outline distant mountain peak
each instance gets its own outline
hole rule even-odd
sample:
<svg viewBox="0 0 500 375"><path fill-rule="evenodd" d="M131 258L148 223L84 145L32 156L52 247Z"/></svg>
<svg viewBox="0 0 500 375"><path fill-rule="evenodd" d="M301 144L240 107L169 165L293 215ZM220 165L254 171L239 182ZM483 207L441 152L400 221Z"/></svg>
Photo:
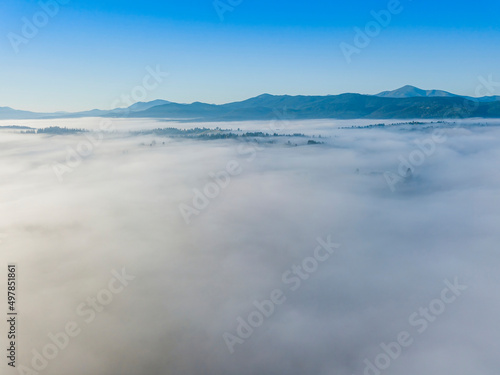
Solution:
<svg viewBox="0 0 500 375"><path fill-rule="evenodd" d="M458 95L453 94L449 92L441 90L424 90L410 85L406 85L398 89L391 91L385 91L375 95L380 97L399 98L424 97L457 97Z"/></svg>

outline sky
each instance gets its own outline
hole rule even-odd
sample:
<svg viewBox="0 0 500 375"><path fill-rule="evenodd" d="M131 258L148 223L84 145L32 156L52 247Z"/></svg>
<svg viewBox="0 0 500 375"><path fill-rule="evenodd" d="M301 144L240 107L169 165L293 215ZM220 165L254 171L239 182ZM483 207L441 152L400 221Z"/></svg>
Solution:
<svg viewBox="0 0 500 375"><path fill-rule="evenodd" d="M498 22L500 4L495 1L460 2L419 0L364 1L346 2L321 0L307 3L296 1L232 0L140 1L49 0L43 1L21 0L0 3L0 106L36 111L75 111L95 108L108 109L137 101L161 99L185 103L199 101L218 104L245 99L262 94L323 95L351 92L374 94L409 84L425 89L438 89L474 96L480 77L491 77L500 82L499 57L500 28ZM357 30L366 31L371 35L356 41ZM341 47L348 44L353 52L347 58ZM155 81L150 70L162 72Z"/></svg>

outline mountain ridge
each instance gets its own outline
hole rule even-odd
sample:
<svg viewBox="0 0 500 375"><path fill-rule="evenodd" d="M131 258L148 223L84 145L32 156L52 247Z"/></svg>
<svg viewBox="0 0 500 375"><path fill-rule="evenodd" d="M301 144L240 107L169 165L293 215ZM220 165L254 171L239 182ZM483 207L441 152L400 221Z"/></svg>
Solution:
<svg viewBox="0 0 500 375"><path fill-rule="evenodd" d="M392 91L385 91L375 95L348 93L337 95L315 96L296 95L298 96L264 94L241 101L217 105L198 102L189 104L177 103L159 99L148 102L137 102L126 108L117 108L110 110L94 110L71 113L62 112L48 113L40 113L18 110L7 107L0 107L0 119L44 119L92 117L139 118L172 119L186 121L224 121L263 120L280 118L297 119L353 119L360 118L387 119L475 117L500 118L500 97L496 96L477 98L462 96L439 90L424 90L408 85Z"/></svg>

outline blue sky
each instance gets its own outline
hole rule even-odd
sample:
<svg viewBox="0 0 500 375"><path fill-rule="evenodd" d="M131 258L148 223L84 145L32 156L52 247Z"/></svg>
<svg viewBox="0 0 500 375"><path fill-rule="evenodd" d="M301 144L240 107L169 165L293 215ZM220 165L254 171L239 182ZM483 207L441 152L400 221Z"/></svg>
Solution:
<svg viewBox="0 0 500 375"><path fill-rule="evenodd" d="M340 48L341 42L354 46L355 28L365 30L366 24L375 21L371 12L388 11L390 1L293 1L233 0L219 0L233 9L220 18L211 0L157 1L130 1L60 0L59 10L44 23L42 7L38 1L19 0L0 3L0 44L0 106L39 111L70 111L112 107L123 94L144 93L138 88L148 73L148 66L170 74L153 88L146 91L145 101L159 98L179 102L198 102L221 103L245 99L262 93L319 95L355 92L371 94L409 84L428 89L438 88L466 95L474 95L479 76L491 76L500 82L500 21L500 4L494 0L472 2L413 0L401 0L398 14L392 14L390 22L369 38L369 45L352 54L349 64ZM23 33L24 20L32 21L38 14L37 34L28 38ZM13 35L25 38L22 44Z"/></svg>

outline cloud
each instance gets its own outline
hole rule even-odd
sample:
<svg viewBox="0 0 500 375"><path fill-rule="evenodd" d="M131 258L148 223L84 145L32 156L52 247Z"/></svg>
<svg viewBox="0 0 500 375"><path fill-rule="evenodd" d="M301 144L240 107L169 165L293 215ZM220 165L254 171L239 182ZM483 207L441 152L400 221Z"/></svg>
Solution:
<svg viewBox="0 0 500 375"><path fill-rule="evenodd" d="M87 375L225 374L364 374L367 359L372 362L381 351L380 344L396 341L399 333L407 330L415 341L382 372L386 374L467 373L495 374L498 367L496 347L499 337L495 328L497 319L499 191L500 127L445 128L447 140L413 172L414 179L399 184L393 193L383 177L385 171L397 171L400 156L406 157L433 130L365 129L338 129L347 122L292 122L284 132L302 131L326 136L324 145L288 147L281 143L260 146L251 162L236 141L199 141L158 139L155 147L148 146L153 136L132 137L120 132L107 134L101 145L60 183L49 165L65 158L67 148L76 145L85 135L56 137L2 133L0 139L1 203L2 263L17 262L19 269L19 363L32 368L33 349L41 353L50 340L47 334L64 331L67 322L76 322L82 331L39 373ZM246 318L255 308L253 302L268 299L274 289L282 289L287 300L231 354L222 336L226 332L236 333L239 316ZM179 211L179 204L193 201L193 189L202 189L231 160L237 161L243 170L187 225ZM282 279L282 274L314 253L317 238L329 236L342 246L293 291ZM447 281L456 279L468 287L421 335L409 321L409 316L439 297ZM136 278L88 323L77 311L80 305L109 287L112 271L125 269ZM225 127L251 129L252 123L234 123ZM255 123L254 130L265 130L266 123ZM129 130L136 122L123 125Z"/></svg>

